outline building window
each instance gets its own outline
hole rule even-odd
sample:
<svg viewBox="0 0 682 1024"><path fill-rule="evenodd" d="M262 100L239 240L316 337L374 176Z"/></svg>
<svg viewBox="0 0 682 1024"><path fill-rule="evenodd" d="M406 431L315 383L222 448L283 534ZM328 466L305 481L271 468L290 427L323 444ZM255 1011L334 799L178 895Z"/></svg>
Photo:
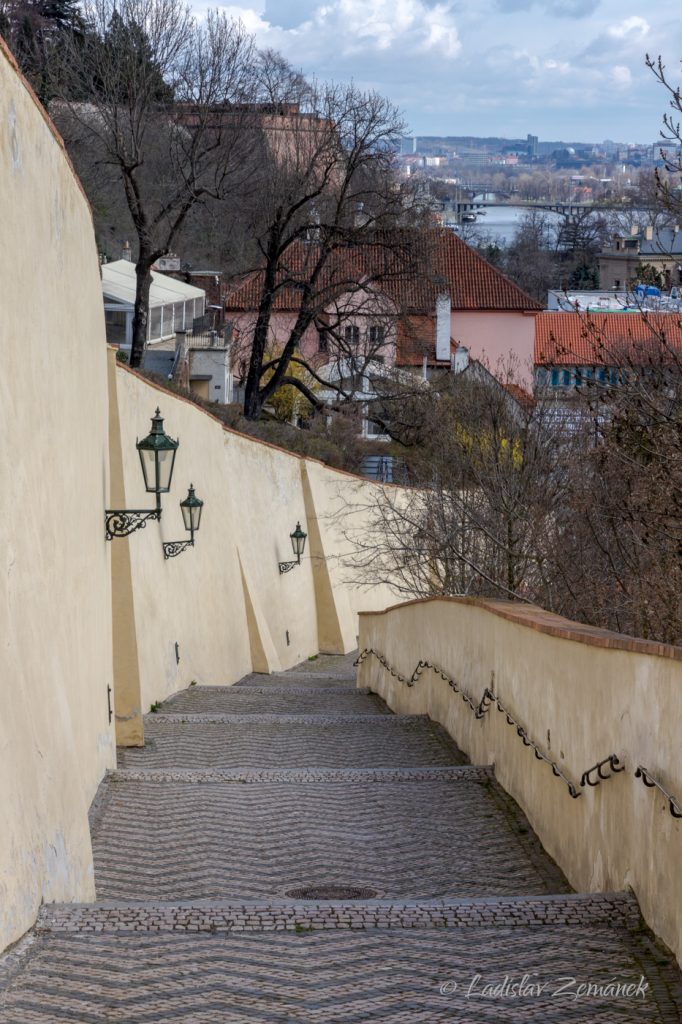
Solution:
<svg viewBox="0 0 682 1024"><path fill-rule="evenodd" d="M126 328L127 322L127 313L123 311L105 310L106 335L107 341L112 344L125 344L127 340L127 332Z"/></svg>
<svg viewBox="0 0 682 1024"><path fill-rule="evenodd" d="M602 367L597 370L597 378L600 383L606 383L607 377L607 372L605 367Z"/></svg>
<svg viewBox="0 0 682 1024"><path fill-rule="evenodd" d="M551 369L551 387L558 387L560 384L560 371L557 369Z"/></svg>
<svg viewBox="0 0 682 1024"><path fill-rule="evenodd" d="M369 342L372 347L380 347L384 342L385 334L385 330L383 326L371 326L369 329Z"/></svg>
<svg viewBox="0 0 682 1024"><path fill-rule="evenodd" d="M356 347L359 343L359 327L355 325L345 325L344 335L345 341L347 345Z"/></svg>
<svg viewBox="0 0 682 1024"><path fill-rule="evenodd" d="M322 353L327 353L329 350L329 334L328 329L324 328L325 329L319 329L318 336L318 351Z"/></svg>
<svg viewBox="0 0 682 1024"><path fill-rule="evenodd" d="M621 285L621 283L620 279L616 279L614 282L614 288L616 289L620 289Z"/></svg>
<svg viewBox="0 0 682 1024"><path fill-rule="evenodd" d="M571 371L567 369L564 369L561 374L561 386L570 386L571 382Z"/></svg>

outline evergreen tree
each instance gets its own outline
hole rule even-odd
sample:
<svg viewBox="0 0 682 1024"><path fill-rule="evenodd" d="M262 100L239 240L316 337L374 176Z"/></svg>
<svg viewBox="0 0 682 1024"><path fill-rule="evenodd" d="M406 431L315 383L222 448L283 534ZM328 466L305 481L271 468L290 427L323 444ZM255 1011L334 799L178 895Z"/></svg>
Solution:
<svg viewBox="0 0 682 1024"><path fill-rule="evenodd" d="M108 81L100 83L104 95L121 103L138 102L142 93L146 101L173 102L173 88L165 82L147 34L138 22L131 18L124 19L115 9L101 44L103 51L102 67L107 69Z"/></svg>
<svg viewBox="0 0 682 1024"><path fill-rule="evenodd" d="M15 4L5 3L0 10L0 32L8 43L21 69L44 104L48 103L53 93L58 50L65 33L78 35L83 33L83 24L77 0L21 0Z"/></svg>

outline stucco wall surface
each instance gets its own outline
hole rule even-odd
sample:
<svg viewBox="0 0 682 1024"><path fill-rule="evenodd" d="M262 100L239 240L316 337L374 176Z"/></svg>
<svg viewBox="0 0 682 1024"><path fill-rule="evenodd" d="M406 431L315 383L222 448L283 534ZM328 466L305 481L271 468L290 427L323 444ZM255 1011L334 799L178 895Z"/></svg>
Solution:
<svg viewBox="0 0 682 1024"><path fill-rule="evenodd" d="M97 254L89 209L57 137L0 44L0 289L1 293L0 340L4 368L0 378L0 748L0 949L18 938L32 923L41 901L91 899L94 893L87 811L105 768L115 766L113 726L108 723L107 686L112 684L111 608L108 548L103 539L102 516L108 493L107 392L105 338Z"/></svg>
<svg viewBox="0 0 682 1024"><path fill-rule="evenodd" d="M682 887L678 876L682 858L682 821L672 818L665 798L655 789L646 788L633 773L642 764L678 801L682 801L682 651L585 628L539 610L502 602L443 599L403 604L383 613L360 616L360 648L378 650L403 676L410 677L420 658L436 663L478 703L486 686L491 688L528 734L578 787L582 795L572 800L564 782L540 761L494 706L479 720L442 677L427 669L411 688L399 682L372 655L362 663L357 684L377 690L398 713L427 714L443 724L474 763L494 763L497 779L525 810L534 829L576 889L586 891L634 889L648 925L682 958ZM580 785L582 773L613 753L627 768L594 788Z"/></svg>
<svg viewBox="0 0 682 1024"><path fill-rule="evenodd" d="M516 312L477 311L473 312L453 310L451 317L451 333L454 340L468 348L472 358L479 360L486 357L493 372L499 360L508 361L510 353L514 353L520 364L519 369L527 383L532 377L532 368L534 341L534 315Z"/></svg>
<svg viewBox="0 0 682 1024"><path fill-rule="evenodd" d="M163 496L162 520L113 545L119 550L113 564L115 608L134 608L134 614L114 624L115 653L122 670L117 674L116 711L120 742L141 742L138 719L151 705L195 680L204 685L231 684L251 671L272 672L289 668L321 650L340 654L356 648L358 610L384 607L396 599L386 587L359 590L346 583L340 557L347 543L343 529L344 507L358 489L372 486L356 478L226 429L193 403L160 390L130 371L115 364L110 351L112 382L112 495L121 508L153 508L153 496L145 493L135 442L150 430L150 418L159 404L166 432L179 441L171 493ZM179 506L191 482L205 503L195 546L172 559L165 560L161 542L186 539ZM301 566L281 575L277 563L293 559L290 536L298 520L309 537ZM125 691L137 671L139 693Z"/></svg>

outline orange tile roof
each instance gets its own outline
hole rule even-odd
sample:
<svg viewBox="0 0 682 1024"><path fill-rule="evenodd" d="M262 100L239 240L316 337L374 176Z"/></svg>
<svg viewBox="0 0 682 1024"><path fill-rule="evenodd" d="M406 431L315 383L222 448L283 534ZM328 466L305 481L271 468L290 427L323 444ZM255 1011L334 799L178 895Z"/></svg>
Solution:
<svg viewBox="0 0 682 1024"><path fill-rule="evenodd" d="M423 248L422 274L414 270L415 257L408 254L409 245L405 245L405 255L391 250L385 235L372 244L367 243L337 250L326 266L322 282L323 287L339 294L344 284L363 278L376 281L378 288L394 302L400 311L427 315L434 311L437 295L446 291L450 294L453 310L482 310L538 312L544 307L527 295L451 231L435 229L418 235L418 244ZM296 283L304 281L318 253L317 246L301 244L290 248L280 269L275 304L277 310L297 310L300 304L300 293ZM262 274L257 271L241 281L227 298L226 308L231 311L256 309L259 303Z"/></svg>
<svg viewBox="0 0 682 1024"><path fill-rule="evenodd" d="M534 361L536 365L616 365L624 361L632 362L647 361L661 354L666 345L682 350L682 322L678 315L670 313L609 313L543 312L535 318Z"/></svg>
<svg viewBox="0 0 682 1024"><path fill-rule="evenodd" d="M512 383L507 383L502 385L508 393L515 399L518 404L524 408L532 408L537 404L534 398L529 392L519 385Z"/></svg>

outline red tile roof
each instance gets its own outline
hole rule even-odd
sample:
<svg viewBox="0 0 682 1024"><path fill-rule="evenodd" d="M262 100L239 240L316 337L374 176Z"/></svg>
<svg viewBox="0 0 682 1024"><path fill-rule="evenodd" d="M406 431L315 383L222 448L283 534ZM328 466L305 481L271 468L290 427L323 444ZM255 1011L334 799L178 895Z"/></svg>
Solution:
<svg viewBox="0 0 682 1024"><path fill-rule="evenodd" d="M482 310L538 312L544 307L527 295L450 230L434 230L420 234L419 241L422 252L418 259L420 273L416 270L414 257L391 251L384 238L373 244L365 244L337 250L325 269L323 287L340 294L344 284L364 277L377 282L377 287L394 302L400 311L428 315L435 310L436 298L442 292L449 292L454 310L469 311ZM279 288L275 297L275 309L292 311L300 307L300 292L296 284L304 280L318 253L317 246L301 244L290 249L280 269ZM257 272L241 281L227 298L226 308L231 311L256 309L260 298L261 272Z"/></svg>
<svg viewBox="0 0 682 1024"><path fill-rule="evenodd" d="M664 352L666 345L682 351L682 321L676 313L609 313L543 312L535 318L534 361L536 365L617 365L625 361L633 363L649 361Z"/></svg>
<svg viewBox="0 0 682 1024"><path fill-rule="evenodd" d="M519 385L512 383L507 383L502 385L507 392L511 395L520 406L524 408L533 408L537 404L534 398L529 392Z"/></svg>

